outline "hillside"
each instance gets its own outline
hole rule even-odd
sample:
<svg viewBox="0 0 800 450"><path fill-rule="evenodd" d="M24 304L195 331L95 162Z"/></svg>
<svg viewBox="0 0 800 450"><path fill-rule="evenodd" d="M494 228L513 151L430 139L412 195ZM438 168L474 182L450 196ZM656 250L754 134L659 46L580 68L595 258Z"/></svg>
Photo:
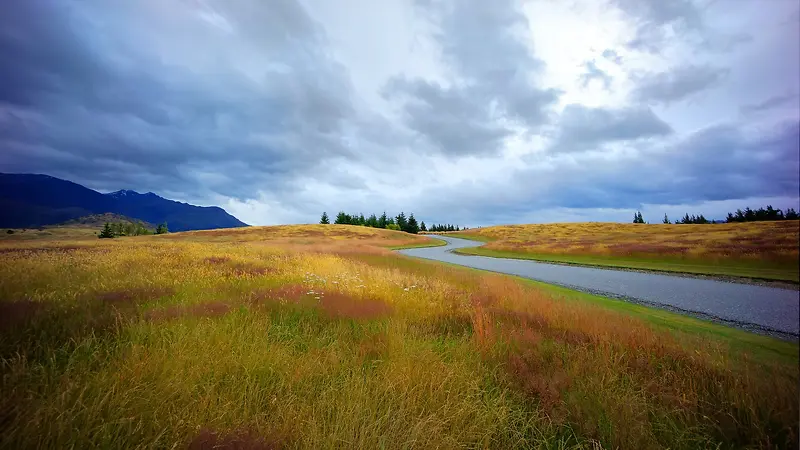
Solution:
<svg viewBox="0 0 800 450"><path fill-rule="evenodd" d="M460 253L488 256L508 257L565 263L715 275L721 275L797 282L800 229L800 222L793 220L782 221L692 225L593 223L539 224L497 226L474 229L448 234L487 242L483 247L459 250Z"/></svg>
<svg viewBox="0 0 800 450"><path fill-rule="evenodd" d="M114 213L151 223L168 223L170 230L180 231L238 227L248 226L219 207L202 207L163 198L153 193L141 194L135 191L123 190L107 194L103 194L75 183L45 175L29 174L0 174L0 228L29 228L62 223L74 219L95 214Z"/></svg>
<svg viewBox="0 0 800 450"><path fill-rule="evenodd" d="M66 226L98 228L102 228L105 223L129 223L140 224L149 230L154 231L157 227L150 223L118 214L110 213L105 213L103 214L94 214L74 219L69 220L63 223L55 225L59 227Z"/></svg>

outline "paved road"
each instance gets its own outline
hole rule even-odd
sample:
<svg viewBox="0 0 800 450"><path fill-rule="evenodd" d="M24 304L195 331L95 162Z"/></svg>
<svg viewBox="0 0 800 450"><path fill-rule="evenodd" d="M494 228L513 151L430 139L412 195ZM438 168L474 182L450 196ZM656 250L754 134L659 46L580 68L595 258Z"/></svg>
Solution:
<svg viewBox="0 0 800 450"><path fill-rule="evenodd" d="M532 261L476 256L469 256L452 253L452 249L480 246L480 242L442 236L435 236L448 242L448 246L400 250L402 254L519 276L589 292L659 307L725 323L750 330L796 339L800 331L800 291L703 279L638 272L603 269L542 263Z"/></svg>

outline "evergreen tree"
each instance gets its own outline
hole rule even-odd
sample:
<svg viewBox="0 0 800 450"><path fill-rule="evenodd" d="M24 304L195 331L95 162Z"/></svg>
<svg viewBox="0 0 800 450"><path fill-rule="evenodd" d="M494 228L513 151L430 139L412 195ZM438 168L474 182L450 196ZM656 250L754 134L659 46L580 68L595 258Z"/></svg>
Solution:
<svg viewBox="0 0 800 450"><path fill-rule="evenodd" d="M662 222L662 223L667 224L671 224L671 222L668 217L666 213Z"/></svg>
<svg viewBox="0 0 800 450"><path fill-rule="evenodd" d="M345 224L349 224L349 219L346 214L342 211L340 211L337 215L334 224L341 224L341 225Z"/></svg>
<svg viewBox="0 0 800 450"><path fill-rule="evenodd" d="M426 227L426 225L424 221L423 220L420 224L420 231L425 232L427 232L428 231Z"/></svg>
<svg viewBox="0 0 800 450"><path fill-rule="evenodd" d="M106 222L103 229L99 235L98 237L101 238L114 238L114 234L111 228L111 225L107 222Z"/></svg>
<svg viewBox="0 0 800 450"><path fill-rule="evenodd" d="M386 228L387 223L387 216L385 210L382 215L378 218L378 227L381 228Z"/></svg>
<svg viewBox="0 0 800 450"><path fill-rule="evenodd" d="M375 214L371 214L367 219L366 221L366 225L373 228L378 227L378 219Z"/></svg>
<svg viewBox="0 0 800 450"><path fill-rule="evenodd" d="M168 231L167 223L165 222L163 223L158 225L156 230L156 234L166 234L170 231Z"/></svg>
<svg viewBox="0 0 800 450"><path fill-rule="evenodd" d="M366 226L366 220L364 215L362 214L364 213L360 213L358 219L358 225L362 226Z"/></svg>
<svg viewBox="0 0 800 450"><path fill-rule="evenodd" d="M319 223L322 224L330 224L329 218L326 212L323 212Z"/></svg>
<svg viewBox="0 0 800 450"><path fill-rule="evenodd" d="M407 232L411 233L412 234L417 234L420 230L419 226L415 218L413 213L410 213L407 223Z"/></svg>
<svg viewBox="0 0 800 450"><path fill-rule="evenodd" d="M797 220L798 218L798 214L793 208L789 208L786 212L784 217L788 220Z"/></svg>
<svg viewBox="0 0 800 450"><path fill-rule="evenodd" d="M396 222L395 222L400 228L400 230L404 231L408 231L408 222L404 212L399 212L401 213L396 216Z"/></svg>

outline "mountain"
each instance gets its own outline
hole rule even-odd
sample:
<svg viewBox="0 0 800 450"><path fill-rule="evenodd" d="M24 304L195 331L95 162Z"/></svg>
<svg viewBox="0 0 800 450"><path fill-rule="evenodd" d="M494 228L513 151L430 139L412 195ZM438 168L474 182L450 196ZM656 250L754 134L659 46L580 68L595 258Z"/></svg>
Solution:
<svg viewBox="0 0 800 450"><path fill-rule="evenodd" d="M243 227L247 225L218 207L202 207L166 199L150 192L143 194L129 190L124 190L103 194L72 182L45 175L33 174L0 174L0 228L28 228L59 223L94 214L115 213L154 224L167 222L170 231L181 231L224 228Z"/></svg>

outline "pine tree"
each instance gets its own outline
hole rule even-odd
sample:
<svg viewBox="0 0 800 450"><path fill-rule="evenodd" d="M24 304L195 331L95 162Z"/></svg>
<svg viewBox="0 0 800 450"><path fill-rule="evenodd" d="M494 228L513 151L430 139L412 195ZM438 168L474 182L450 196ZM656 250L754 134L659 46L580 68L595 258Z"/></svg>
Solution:
<svg viewBox="0 0 800 450"><path fill-rule="evenodd" d="M408 231L408 222L404 212L399 212L401 213L396 216L396 223L400 228L400 230L404 231Z"/></svg>
<svg viewBox="0 0 800 450"><path fill-rule="evenodd" d="M426 225L424 221L423 220L420 224L420 231L425 232L427 232L428 231L426 227Z"/></svg>
<svg viewBox="0 0 800 450"><path fill-rule="evenodd" d="M330 224L329 218L326 212L323 212L319 223L322 224Z"/></svg>
<svg viewBox="0 0 800 450"><path fill-rule="evenodd" d="M366 221L366 225L370 227L378 227L378 219L375 214L371 214L367 219Z"/></svg>
<svg viewBox="0 0 800 450"><path fill-rule="evenodd" d="M349 224L349 219L346 214L342 211L340 211L337 215L334 224L341 224L339 225Z"/></svg>
<svg viewBox="0 0 800 450"><path fill-rule="evenodd" d="M668 217L666 213L665 212L664 218L662 222L662 223L667 224L671 224L671 222Z"/></svg>
<svg viewBox="0 0 800 450"><path fill-rule="evenodd" d="M387 222L387 216L385 210L382 215L378 218L378 222L377 223L379 228L386 228Z"/></svg>
<svg viewBox="0 0 800 450"><path fill-rule="evenodd" d="M419 226L413 214L414 213L411 213L408 218L407 225L407 232L408 232L412 234L417 234L420 230Z"/></svg>
<svg viewBox="0 0 800 450"><path fill-rule="evenodd" d="M107 222L106 222L103 229L99 235L98 237L101 238L114 238L114 234L111 228L111 225Z"/></svg>

